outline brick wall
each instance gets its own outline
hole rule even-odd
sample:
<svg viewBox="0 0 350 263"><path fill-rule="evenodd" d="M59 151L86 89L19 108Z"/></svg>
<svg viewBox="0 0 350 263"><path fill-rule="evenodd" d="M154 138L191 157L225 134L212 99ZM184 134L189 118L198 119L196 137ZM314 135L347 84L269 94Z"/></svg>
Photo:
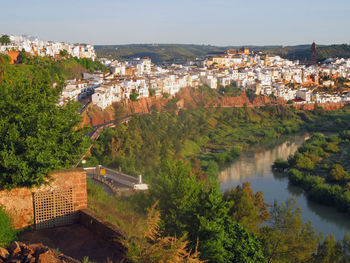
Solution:
<svg viewBox="0 0 350 263"><path fill-rule="evenodd" d="M63 190L68 190L69 188L73 188L73 193L74 211L76 211L87 208L86 172L80 168L75 169L64 170L52 172L49 176L50 177L49 184L34 188L18 188L8 191L6 190L0 191L0 206L3 206L8 214L13 218L14 226L17 228L22 228L33 225L34 221L33 198L33 193L36 193L44 191Z"/></svg>

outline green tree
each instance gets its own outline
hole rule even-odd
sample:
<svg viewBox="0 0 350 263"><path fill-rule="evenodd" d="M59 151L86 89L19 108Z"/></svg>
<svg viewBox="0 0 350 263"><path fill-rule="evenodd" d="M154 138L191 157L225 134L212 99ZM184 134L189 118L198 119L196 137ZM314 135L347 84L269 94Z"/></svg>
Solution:
<svg viewBox="0 0 350 263"><path fill-rule="evenodd" d="M4 188L39 185L43 183L50 171L57 169L70 168L78 159L87 145L87 138L83 136L84 131L77 128L81 121L81 117L78 113L79 105L71 103L61 107L57 106L61 85L53 88L53 82L62 83L62 79L58 78L56 74L51 74L50 69L38 66L34 67L30 66L16 67L5 64L3 77L0 82L0 91L2 95L0 99L0 148L0 185Z"/></svg>
<svg viewBox="0 0 350 263"><path fill-rule="evenodd" d="M342 261L344 254L342 245L340 242L336 241L334 235L330 235L332 236L326 236L325 240L318 246L317 253L313 255L311 262L314 263L332 263L349 262L347 261Z"/></svg>
<svg viewBox="0 0 350 263"><path fill-rule="evenodd" d="M335 182L344 180L349 178L349 174L344 170L343 166L339 164L335 164L332 168L330 172L327 177L327 180L331 182Z"/></svg>
<svg viewBox="0 0 350 263"><path fill-rule="evenodd" d="M138 100L139 94L135 93L132 93L130 96L130 100L134 102Z"/></svg>
<svg viewBox="0 0 350 263"><path fill-rule="evenodd" d="M233 221L228 215L229 207L229 203L223 200L223 195L218 188L218 186L207 185L197 180L196 176L191 173L190 166L179 161L173 163L167 162L163 163L161 171L153 181L150 188L149 195L149 204L152 204L155 200L159 200L159 209L161 213L162 225L164 234L179 237L187 236L194 250L198 240L198 249L202 259L208 259L212 262L264 262L264 260L260 245L255 236Z"/></svg>
<svg viewBox="0 0 350 263"><path fill-rule="evenodd" d="M270 213L270 218L267 225L266 225L261 228L259 236L263 241L262 245L265 257L267 258L268 262L303 262L310 259L312 254L317 248L320 237L315 232L311 224L311 222L307 223L302 222L301 217L301 209L296 206L296 199L290 199L280 205L275 201Z"/></svg>
<svg viewBox="0 0 350 263"><path fill-rule="evenodd" d="M151 88L148 89L149 91L150 98L151 97L155 96L155 89Z"/></svg>
<svg viewBox="0 0 350 263"><path fill-rule="evenodd" d="M0 38L0 43L3 45L7 45L11 43L10 37L7 35L2 35Z"/></svg>
<svg viewBox="0 0 350 263"><path fill-rule="evenodd" d="M243 183L243 186L238 186L225 193L224 198L226 200L232 202L232 206L230 208L229 214L234 221L242 224L246 228L252 232L256 233L260 230L260 225L268 219L270 215L268 209L268 204L264 202L264 198L261 191L254 194L250 186L250 183Z"/></svg>
<svg viewBox="0 0 350 263"><path fill-rule="evenodd" d="M68 56L68 51L63 49L64 50L60 50L59 54L61 55L59 56L66 57Z"/></svg>

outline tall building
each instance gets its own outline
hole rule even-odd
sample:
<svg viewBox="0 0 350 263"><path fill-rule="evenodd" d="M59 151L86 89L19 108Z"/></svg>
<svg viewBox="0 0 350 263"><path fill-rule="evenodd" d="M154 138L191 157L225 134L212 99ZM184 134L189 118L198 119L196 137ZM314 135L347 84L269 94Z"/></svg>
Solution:
<svg viewBox="0 0 350 263"><path fill-rule="evenodd" d="M317 63L317 47L314 41L311 46L311 59L310 61L312 65L316 65Z"/></svg>

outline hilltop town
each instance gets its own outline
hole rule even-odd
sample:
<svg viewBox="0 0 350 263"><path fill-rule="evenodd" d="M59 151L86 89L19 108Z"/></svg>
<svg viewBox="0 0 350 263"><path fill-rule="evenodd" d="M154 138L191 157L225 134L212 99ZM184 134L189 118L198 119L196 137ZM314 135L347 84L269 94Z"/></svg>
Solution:
<svg viewBox="0 0 350 263"><path fill-rule="evenodd" d="M204 85L216 90L221 87L233 86L242 90L250 91L257 95L271 96L277 98L281 98L290 103L300 104L311 103L334 103L350 101L349 84L346 80L350 75L350 59L328 59L321 65L308 65L285 59L278 56L264 55L252 52L245 47L240 50L229 50L221 54L210 54L203 58L199 58L193 61L188 61L183 64L170 64L157 65L153 64L150 58L136 58L124 61L111 60L103 58L99 60L111 70L107 73L97 72L93 74L84 74L82 80L69 80L62 96L62 101L70 99L78 100L91 96L92 103L103 109L115 102L130 100L134 101L139 98L172 96L179 92L182 87L197 87Z"/></svg>
<svg viewBox="0 0 350 263"><path fill-rule="evenodd" d="M141 98L174 96L181 88L190 87L197 87L205 85L213 89L224 88L228 86L251 92L256 95L269 96L282 99L291 104L320 103L345 103L350 101L350 81L350 59L338 58L329 58L321 64L314 63L308 64L293 61L276 56L250 51L247 47L237 50L229 49L224 52L212 54L179 64L154 64L149 57L137 58L121 61L104 58L99 58L99 61L109 68L109 72L102 72L84 73L80 79L73 79L67 80L60 99L60 106L70 100L85 102L90 101L103 110L114 103L127 100L135 101ZM46 56L55 58L64 55L80 58L96 59L96 53L93 45L83 44L70 44L61 42L43 41L35 37L21 36L8 36L2 35L0 43L0 52L7 54L11 57L14 63L20 51L24 51L34 56Z"/></svg>

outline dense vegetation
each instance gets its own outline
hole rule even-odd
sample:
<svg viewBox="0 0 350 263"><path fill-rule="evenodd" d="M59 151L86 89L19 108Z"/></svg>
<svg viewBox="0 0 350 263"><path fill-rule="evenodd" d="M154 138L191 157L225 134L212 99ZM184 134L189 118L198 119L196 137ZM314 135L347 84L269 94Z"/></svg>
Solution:
<svg viewBox="0 0 350 263"><path fill-rule="evenodd" d="M0 206L0 247L4 247L16 239L17 235L17 231L13 228L11 219L6 213L3 208L3 207Z"/></svg>
<svg viewBox="0 0 350 263"><path fill-rule="evenodd" d="M349 155L350 151L350 131L344 131L337 135L325 136L319 133L316 133L300 147L297 153L289 157L288 162L277 160L273 166L277 169L288 169L288 175L291 182L302 187L308 193L308 197L313 200L326 205L335 206L344 212L350 212L350 176L348 172L350 169Z"/></svg>
<svg viewBox="0 0 350 263"><path fill-rule="evenodd" d="M328 236L322 241L321 236L316 234L310 223L302 223L300 209L296 205L295 200L289 200L285 203L269 205L265 203L261 192L253 193L249 184L239 186L224 194L220 192L216 183L210 183L199 180L197 175L192 173L189 162L176 161L172 163L163 161L160 171L150 183L151 191L130 197L117 197L106 194L102 188L91 183L88 184L89 206L95 211L126 230L126 239L124 243L128 252L127 258L134 262L159 262L160 258L165 262L197 262L184 260L172 261L174 255L181 255L178 248L182 247L182 254L190 254L194 257L211 262L337 262L349 262L349 237L345 237L343 242L336 242L333 236ZM169 239L173 240L174 235L178 241L171 243L175 245L184 242L182 246L163 246ZM147 217L147 211L152 211L159 214L155 217ZM155 223L157 227L157 231L151 235Z"/></svg>
<svg viewBox="0 0 350 263"><path fill-rule="evenodd" d="M164 159L184 159L192 158L194 167L199 166L205 167L207 172L211 175L217 174L217 163L221 164L231 160L239 155L242 148L260 142L275 138L284 134L289 134L297 132L304 121L296 114L294 109L276 106L270 106L263 108L221 108L197 109L181 111L177 114L173 111L172 100L169 105L165 108L170 111L160 112L154 112L148 115L133 116L128 124L119 125L115 128L108 128L104 130L95 144L91 156L88 160L87 165L94 165L101 163L110 167L121 168L126 172L132 174L142 173L146 175L154 174Z"/></svg>
<svg viewBox="0 0 350 263"><path fill-rule="evenodd" d="M0 90L1 94L0 103L0 182L1 188L11 188L21 186L30 186L42 184L50 171L57 169L69 168L76 163L87 145L87 138L83 136L85 131L77 128L81 121L81 117L78 113L80 106L73 102L61 107L57 106L60 93L63 86L65 74L60 64L45 58L28 58L25 64L15 65L8 65L7 58L3 57L0 67L1 74L0 79Z"/></svg>
<svg viewBox="0 0 350 263"><path fill-rule="evenodd" d="M261 192L253 193L249 185L239 186L224 194L220 192L214 178L218 171L218 165L230 160L239 154L242 149L251 145L305 129L312 131L316 129L327 131L349 127L350 113L347 107L337 111L326 112L317 107L314 112L297 111L293 107L269 106L263 108L203 109L194 109L180 112L170 103L164 112L153 111L150 115L133 116L128 124L117 123L117 127L105 130L97 142L87 165L99 162L112 167L119 167L128 173L142 173L147 175L150 191L130 198L114 199L124 205L115 205L113 214L126 213L121 211L131 211L138 220L130 219L130 216L108 216L105 205L95 203L93 209L105 214L111 220L127 229L131 229L135 222L145 225L140 218L145 217L147 208L155 207L159 213L160 220L159 227L161 237L177 237L188 241L187 251L198 251L200 259L212 262L332 262L326 259L337 255L336 262L345 262L349 256L347 236L343 242L336 242L333 237L327 237L323 242L320 235L316 234L310 223L303 223L300 217L301 212L292 199L285 203L269 205L265 203ZM127 245L132 247L132 251L140 251L139 246L144 247L144 242L153 243L141 238L129 237L136 242ZM126 204L133 209L125 209ZM115 110L123 111L117 106Z"/></svg>

